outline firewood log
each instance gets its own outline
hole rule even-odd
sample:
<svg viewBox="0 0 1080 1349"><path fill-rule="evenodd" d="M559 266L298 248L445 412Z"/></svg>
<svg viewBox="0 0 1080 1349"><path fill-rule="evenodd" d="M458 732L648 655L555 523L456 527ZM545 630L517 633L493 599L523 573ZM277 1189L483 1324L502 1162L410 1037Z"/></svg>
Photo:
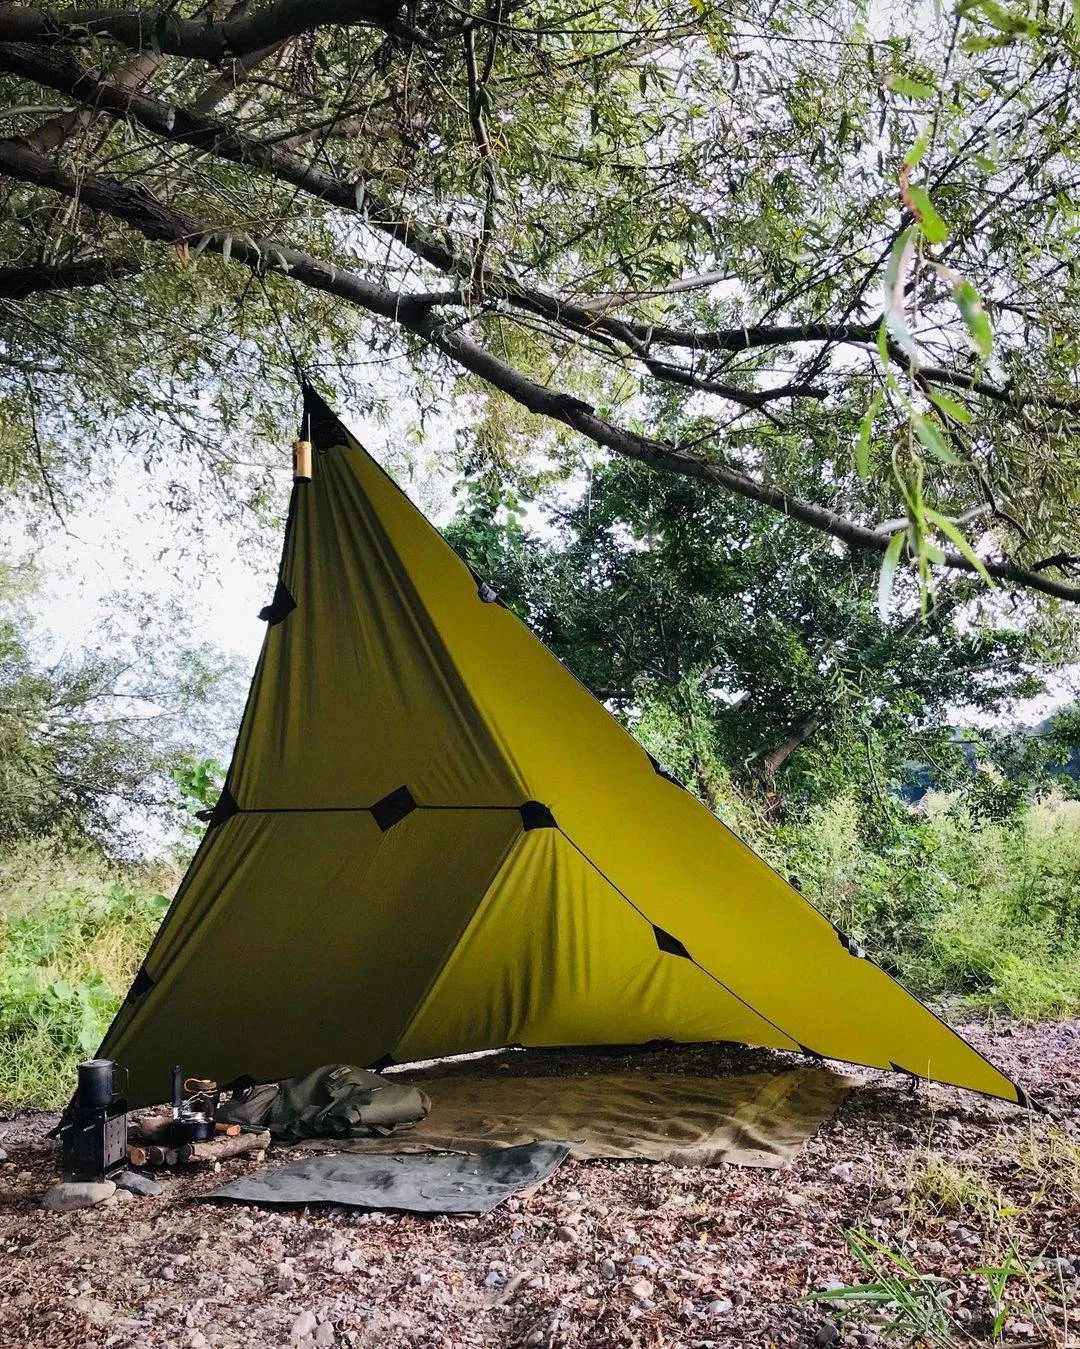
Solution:
<svg viewBox="0 0 1080 1349"><path fill-rule="evenodd" d="M235 1136L222 1136L208 1140L192 1142L182 1145L179 1151L181 1162L212 1162L221 1161L231 1157L264 1151L271 1141L268 1131L260 1133L241 1133Z"/></svg>

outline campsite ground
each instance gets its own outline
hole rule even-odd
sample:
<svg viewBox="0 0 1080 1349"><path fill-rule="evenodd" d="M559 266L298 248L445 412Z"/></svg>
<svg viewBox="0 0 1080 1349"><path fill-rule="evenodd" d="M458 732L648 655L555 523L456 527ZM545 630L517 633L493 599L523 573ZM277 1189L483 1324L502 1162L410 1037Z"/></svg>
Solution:
<svg viewBox="0 0 1080 1349"><path fill-rule="evenodd" d="M905 1276L899 1261L942 1282L909 1279L901 1343L1080 1346L1080 1022L1031 1026L968 1026L970 1037L1052 1112L1037 1115L939 1086L910 1092L897 1078L871 1073L788 1170L688 1169L653 1163L567 1163L540 1189L480 1219L433 1219L316 1209L279 1213L195 1205L190 1199L222 1178L194 1174L168 1180L163 1194L59 1216L41 1211L36 1199L55 1178L57 1156L43 1137L56 1116L30 1112L0 1124L0 1291L0 1346L191 1346L242 1346L330 1345L551 1346L797 1346L836 1343L866 1346L886 1342L874 1302L849 1303L850 1313L805 1299L808 1293L877 1278L861 1268L844 1233L853 1229L882 1274ZM656 1071L727 1072L788 1066L784 1057L727 1046L573 1062L575 1072L636 1066ZM937 1331L920 1335L920 1317L941 1322ZM475 1064L477 1075L497 1069L488 1059ZM234 1175L249 1165L240 1159L225 1166Z"/></svg>

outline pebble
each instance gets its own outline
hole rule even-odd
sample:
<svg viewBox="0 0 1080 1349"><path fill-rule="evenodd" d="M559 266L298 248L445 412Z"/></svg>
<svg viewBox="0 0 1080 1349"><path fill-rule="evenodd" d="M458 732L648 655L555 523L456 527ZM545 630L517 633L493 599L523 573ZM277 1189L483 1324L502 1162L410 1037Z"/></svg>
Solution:
<svg viewBox="0 0 1080 1349"><path fill-rule="evenodd" d="M290 1341L295 1344L305 1338L316 1334L318 1326L315 1314L310 1310L304 1310L298 1314L294 1320L290 1329Z"/></svg>
<svg viewBox="0 0 1080 1349"><path fill-rule="evenodd" d="M90 1297L80 1296L73 1302L73 1309L93 1325L99 1328L103 1328L111 1324L116 1318L116 1310L108 1304L100 1300Z"/></svg>
<svg viewBox="0 0 1080 1349"><path fill-rule="evenodd" d="M7 1161L8 1155L5 1149L0 1148L0 1163Z"/></svg>
<svg viewBox="0 0 1080 1349"><path fill-rule="evenodd" d="M177 1274L175 1267L171 1265L167 1265L159 1269L158 1278L164 1281L170 1282L176 1280Z"/></svg>
<svg viewBox="0 0 1080 1349"><path fill-rule="evenodd" d="M556 1228L555 1235L556 1239L563 1242L570 1242L576 1240L577 1234L573 1228L567 1225L563 1225Z"/></svg>
<svg viewBox="0 0 1080 1349"><path fill-rule="evenodd" d="M614 1261L610 1257L606 1257L599 1262L599 1271L602 1277L606 1279L614 1279L617 1275L617 1268Z"/></svg>
<svg viewBox="0 0 1080 1349"><path fill-rule="evenodd" d="M128 1170L124 1170L117 1174L113 1179L118 1190L123 1190L135 1195L146 1196L154 1196L162 1193L163 1187L159 1182L148 1176Z"/></svg>
<svg viewBox="0 0 1080 1349"><path fill-rule="evenodd" d="M822 1349L838 1344L840 1337L840 1330L834 1322L826 1321L819 1326L815 1334L814 1343Z"/></svg>
<svg viewBox="0 0 1080 1349"><path fill-rule="evenodd" d="M499 1287L503 1285L507 1282L505 1274L498 1270L492 1269L487 1272L483 1281L483 1286L487 1288Z"/></svg>
<svg viewBox="0 0 1080 1349"><path fill-rule="evenodd" d="M631 1293L640 1301L645 1301L650 1300L653 1292L653 1286L652 1281L642 1278L635 1281L630 1288Z"/></svg>
<svg viewBox="0 0 1080 1349"><path fill-rule="evenodd" d="M324 1321L319 1326L315 1334L315 1344L318 1346L334 1346L336 1338L333 1323L328 1321Z"/></svg>
<svg viewBox="0 0 1080 1349"><path fill-rule="evenodd" d="M828 1173L831 1178L839 1182L847 1184L852 1182L854 1171L853 1164L849 1161L845 1161L837 1164L830 1168Z"/></svg>
<svg viewBox="0 0 1080 1349"><path fill-rule="evenodd" d="M733 1302L729 1299L714 1299L708 1305L706 1309L708 1315L714 1317L726 1315L733 1310Z"/></svg>
<svg viewBox="0 0 1080 1349"><path fill-rule="evenodd" d="M50 1188L41 1199L41 1207L50 1212L63 1213L91 1207L101 1203L112 1196L116 1189L115 1184L110 1180L101 1182L74 1181L62 1182Z"/></svg>
<svg viewBox="0 0 1080 1349"><path fill-rule="evenodd" d="M648 1272L654 1271L657 1267L656 1262L647 1255L637 1254L632 1257L632 1263L635 1268Z"/></svg>

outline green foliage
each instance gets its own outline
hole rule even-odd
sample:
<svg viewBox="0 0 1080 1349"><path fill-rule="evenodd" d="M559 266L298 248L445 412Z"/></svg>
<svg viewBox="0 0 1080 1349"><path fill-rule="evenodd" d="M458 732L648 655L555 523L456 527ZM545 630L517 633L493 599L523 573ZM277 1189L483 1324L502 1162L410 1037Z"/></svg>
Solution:
<svg viewBox="0 0 1080 1349"><path fill-rule="evenodd" d="M89 851L62 859L38 845L25 845L20 850L0 855L0 883L4 892L0 914L0 1106L59 1105L71 1094L75 1063L94 1052L142 958L169 902L160 891L172 884L172 876L145 870L116 871Z"/></svg>
<svg viewBox="0 0 1080 1349"><path fill-rule="evenodd" d="M997 1224L1017 1211L978 1169L957 1164L934 1151L915 1154L911 1161L905 1187L908 1192L908 1210L912 1218L974 1216L989 1224Z"/></svg>
<svg viewBox="0 0 1080 1349"><path fill-rule="evenodd" d="M186 813L183 826L186 834L192 838L202 837L206 825L197 816L213 809L220 795L227 769L215 759L198 759L190 754L181 755L171 770L171 776L179 794L181 809Z"/></svg>
<svg viewBox="0 0 1080 1349"><path fill-rule="evenodd" d="M1012 1338L1003 1338L1010 1317L1035 1320L1042 1332L1055 1333L1032 1296L1040 1282L1034 1269L1021 1257L1014 1242L1010 1242L1002 1263L962 1271L958 1277L949 1278L920 1271L911 1255L884 1242L861 1227L845 1230L844 1237L851 1255L866 1276L862 1283L810 1295L810 1300L827 1303L839 1316L871 1323L885 1341L907 1346L923 1346L927 1349L959 1349L963 1346L1008 1344ZM975 1329L955 1316L953 1306L965 1281L975 1282L983 1288L985 1334L982 1325Z"/></svg>
<svg viewBox="0 0 1080 1349"><path fill-rule="evenodd" d="M448 535L476 571L492 584L586 685L631 725L650 750L713 805L709 781L717 771L797 803L863 790L879 814L909 776L907 765L932 765L936 781L952 787L970 775L970 762L949 723L956 702L998 716L1043 688L1047 670L1076 651L1072 625L1051 619L1019 626L1008 616L972 607L975 580L959 583L922 618L881 615L872 595L875 559L846 555L827 542L808 539L801 527L688 481L618 461L596 465L574 496L526 481L503 487L498 473L468 479ZM1025 799L1046 777L1028 746ZM1005 742L996 756L1005 764Z"/></svg>

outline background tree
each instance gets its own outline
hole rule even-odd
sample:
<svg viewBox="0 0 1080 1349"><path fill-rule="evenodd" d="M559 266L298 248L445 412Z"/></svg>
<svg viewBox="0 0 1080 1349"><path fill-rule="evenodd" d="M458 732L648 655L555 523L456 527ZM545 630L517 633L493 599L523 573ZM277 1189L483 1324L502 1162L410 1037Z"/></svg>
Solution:
<svg viewBox="0 0 1080 1349"><path fill-rule="evenodd" d="M65 13L17 3L0 8L0 65L8 98L0 161L3 182L3 448L7 478L35 483L45 498L82 480L95 437L125 435L143 456L199 454L244 505L264 499L265 480L246 476L236 441L278 437L295 410L290 363L373 404L402 396L401 371L421 403L467 393L476 431L506 455L538 449L574 461L585 442L740 498L878 557L885 582L909 559L925 594L940 565L1065 599L1076 599L1076 365L1080 329L1076 248L1076 27L1071 6L1048 4L1033 14L985 0L918 16L918 31L892 32L847 0L816 17L797 4L563 3L343 0L312 7L279 0L216 6L188 3ZM662 431L673 394L693 417L694 431L674 440ZM389 362L395 379L373 382L374 363Z"/></svg>
<svg viewBox="0 0 1080 1349"><path fill-rule="evenodd" d="M104 649L53 654L44 635L36 631L29 605L41 580L32 570L0 566L0 852L38 839L58 848L80 848L88 839L112 853L131 851L140 856L166 841L184 815L177 808L176 778L183 794L197 796L200 755L218 744L221 733L238 715L239 688L235 664L208 649L187 645L159 629L123 643L101 632Z"/></svg>
<svg viewBox="0 0 1080 1349"><path fill-rule="evenodd" d="M1076 652L1072 626L1045 620L1018 625L976 600L979 581L966 577L943 589L923 620L889 623L877 611L871 559L808 537L796 524L690 482L617 460L599 465L569 505L543 493L537 503L483 477L473 479L448 537L591 690L630 723L649 749L715 809L727 800L727 769L748 793L799 807L849 794L882 804L913 784L954 787L970 781L974 761L996 755L1023 799L1046 780L1045 768L1076 724L1065 717L1054 736L1035 740L987 735L976 751L955 726L957 705L1002 720L1020 700L1044 692L1048 670Z"/></svg>

